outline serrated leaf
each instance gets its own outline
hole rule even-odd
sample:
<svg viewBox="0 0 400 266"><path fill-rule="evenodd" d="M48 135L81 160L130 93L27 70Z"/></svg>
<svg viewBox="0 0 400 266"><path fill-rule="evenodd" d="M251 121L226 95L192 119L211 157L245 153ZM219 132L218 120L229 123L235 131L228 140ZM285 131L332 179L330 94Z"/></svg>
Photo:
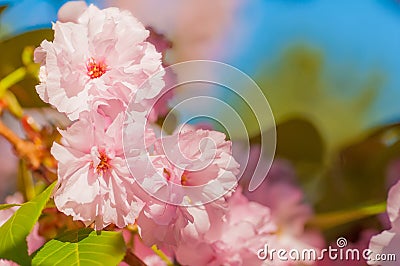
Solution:
<svg viewBox="0 0 400 266"><path fill-rule="evenodd" d="M21 206L21 204L1 204L0 206L0 210L4 210L17 206Z"/></svg>
<svg viewBox="0 0 400 266"><path fill-rule="evenodd" d="M124 258L126 250L125 243L121 233L112 231L105 231L97 232L89 228L85 228L66 233L56 239L51 240L40 249L32 261L32 265L113 265L117 265Z"/></svg>
<svg viewBox="0 0 400 266"><path fill-rule="evenodd" d="M54 183L32 200L23 204L14 214L9 220L0 227L0 258L14 261L22 265L31 265L31 259L28 254L27 247L26 238L37 221L51 194L56 183Z"/></svg>

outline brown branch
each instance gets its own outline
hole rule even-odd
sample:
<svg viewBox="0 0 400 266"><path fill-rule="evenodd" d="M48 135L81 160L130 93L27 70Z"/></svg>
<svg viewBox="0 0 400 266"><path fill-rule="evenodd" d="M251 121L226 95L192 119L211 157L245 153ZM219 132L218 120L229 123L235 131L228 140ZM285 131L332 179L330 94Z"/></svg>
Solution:
<svg viewBox="0 0 400 266"><path fill-rule="evenodd" d="M1 121L0 122L0 134L10 142L13 146L16 152L19 157L26 160L30 164L33 169L39 169L41 162L42 152L39 147L32 142L19 138L16 134Z"/></svg>
<svg viewBox="0 0 400 266"><path fill-rule="evenodd" d="M126 254L123 261L127 263L128 265L133 266L145 266L147 265L132 252L133 251L127 250Z"/></svg>

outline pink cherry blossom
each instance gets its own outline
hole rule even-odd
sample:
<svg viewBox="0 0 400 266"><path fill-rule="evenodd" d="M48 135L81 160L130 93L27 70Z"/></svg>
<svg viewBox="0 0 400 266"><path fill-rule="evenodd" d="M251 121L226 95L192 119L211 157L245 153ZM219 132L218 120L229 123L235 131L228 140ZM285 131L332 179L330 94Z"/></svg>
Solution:
<svg viewBox="0 0 400 266"><path fill-rule="evenodd" d="M147 41L151 43L155 46L156 50L163 55L163 65L165 72L164 78L165 85L156 98L148 100L146 100L146 106L151 106L151 109L149 111L148 120L151 122L155 122L159 116L165 116L171 108L167 105L174 95L174 90L172 89L177 82L177 78L176 73L173 72L173 68L169 68L169 65L165 63L165 56L167 51L172 45L170 41L163 35L158 33L153 29L149 27L150 34Z"/></svg>
<svg viewBox="0 0 400 266"><path fill-rule="evenodd" d="M256 193L263 194L262 198L256 201L270 208L271 210L273 220L278 226L280 233L278 238L276 244L290 249L295 247L300 250L311 248L319 249L323 247L324 243L323 239L320 233L314 230L304 228L306 224L313 216L312 208L308 204L304 203L304 196L302 191L297 187L292 184L285 182L268 182L273 180L267 178L265 182L266 185L262 184L257 190L251 193L246 193L246 197L254 192L253 196L248 197L253 200Z"/></svg>
<svg viewBox="0 0 400 266"><path fill-rule="evenodd" d="M78 20L80 16L84 13L87 8L87 5L85 1L68 1L60 8L57 15L60 22L71 22L78 23Z"/></svg>
<svg viewBox="0 0 400 266"><path fill-rule="evenodd" d="M62 138L62 144L54 143L51 152L58 162L58 187L54 195L54 200L58 209L68 215L72 215L75 220L79 220L88 225L94 222L95 228L99 230L112 223L119 227L123 227L134 222L143 205L142 201L138 199L135 193L134 179L129 172L123 151L122 138L123 113L114 112L118 102L96 102L97 110L81 113L79 120L64 131L60 131Z"/></svg>
<svg viewBox="0 0 400 266"><path fill-rule="evenodd" d="M217 216L222 217L225 200L224 196L236 185L236 176L239 166L231 155L231 143L225 140L225 135L219 132L204 130L188 130L183 132L160 138L153 144L153 150L148 158L150 166L144 168L146 172L138 173L141 169L130 168L135 177L144 177L139 182L144 189L153 196L146 199L146 204L137 221L142 238L147 245L157 244L162 245L177 245L187 234L199 236L208 231L212 221L211 217ZM204 205L203 202L213 201L212 203ZM192 192L190 188L197 188Z"/></svg>
<svg viewBox="0 0 400 266"><path fill-rule="evenodd" d="M16 262L6 260L0 259L0 266L17 266L20 264L14 263Z"/></svg>
<svg viewBox="0 0 400 266"><path fill-rule="evenodd" d="M41 236L40 236L38 232L39 230L39 225L40 224L36 223L33 228L31 232L27 237L28 253L29 255L36 251L39 248L45 243L45 239ZM8 209L2 210L0 210L0 226L1 226L18 210L19 206L15 206ZM6 204L21 204L24 202L22 194L18 192L10 196L9 195L6 199ZM11 262L3 260L0 260L0 265L18 265Z"/></svg>
<svg viewBox="0 0 400 266"><path fill-rule="evenodd" d="M148 266L167 266L166 262L161 259L152 249L143 243L143 242L137 234L133 234L130 230L126 229L122 229L121 231L126 244L128 248L135 255ZM171 250L161 249L162 252L167 256L170 261L173 261L173 254ZM119 266L128 266L129 264L123 261L123 262L119 263Z"/></svg>
<svg viewBox="0 0 400 266"><path fill-rule="evenodd" d="M280 227L276 224L269 208L258 203L249 201L242 193L240 187L228 200L228 204L225 216L212 220L210 228L205 234L191 237L186 236L183 240L179 242L175 250L176 257L179 263L186 265L278 265L283 266L298 265L299 261L289 261L280 260L276 257L272 260L268 256L265 261L257 257L258 251L268 244L269 250L273 249L277 250L282 249L287 250L296 249L300 252L306 248L314 248L310 245L305 245L305 243L294 238L289 238L282 234ZM302 264L311 264L314 262L305 260Z"/></svg>
<svg viewBox="0 0 400 266"><path fill-rule="evenodd" d="M153 250L147 246L141 241L139 237L135 236L134 239L134 245L133 243L134 248L134 252L142 261L146 263L146 265L153 266L166 266L166 264L159 256L155 254ZM170 261L174 261L171 259L172 255L171 253L164 249L163 252L165 254L169 257Z"/></svg>
<svg viewBox="0 0 400 266"><path fill-rule="evenodd" d="M400 179L400 158L397 158L388 163L388 165L386 169L386 180L385 185L389 188L396 184Z"/></svg>
<svg viewBox="0 0 400 266"><path fill-rule="evenodd" d="M395 254L396 258L400 258L400 252L399 248L400 244L400 180L390 189L387 202L387 211L391 225L391 229L384 231L377 235L372 237L370 242L369 247L373 252L369 258L376 258L377 255L386 254ZM370 265L398 265L398 262L394 261L386 261L382 262L372 260L367 262Z"/></svg>
<svg viewBox="0 0 400 266"><path fill-rule="evenodd" d="M257 252L264 244L268 242L276 231L276 225L272 222L269 208L254 202L249 202L242 194L239 188L228 201L227 212L224 217L215 217L212 221L210 229L203 236L189 237L180 242L175 251L178 262L184 265L262 265L264 262L257 257Z"/></svg>
<svg viewBox="0 0 400 266"><path fill-rule="evenodd" d="M162 200L166 201L170 200L177 204L182 204L189 196L191 203L204 202L209 202L223 196L236 186L237 182L236 176L239 171L239 165L232 156L231 142L225 140L225 134L216 131L204 130L201 129L197 130L186 130L172 135L159 138L154 145L154 151L149 158L155 171L147 173L141 183L142 187L153 195L158 192ZM196 186L196 190L190 189Z"/></svg>
<svg viewBox="0 0 400 266"><path fill-rule="evenodd" d="M147 26L150 26L159 32L164 34L174 43L169 56L173 62L179 62L196 59L215 59L232 52L225 49L224 42L226 32L230 32L240 36L242 26L231 31L233 24L234 15L238 8L244 1L238 0L196 1L191 1L169 0L168 2L156 0L149 0L145 1L135 0L106 0L110 5L119 7L130 10L135 16Z"/></svg>
<svg viewBox="0 0 400 266"><path fill-rule="evenodd" d="M324 241L321 234L318 231L304 228L306 224L313 216L313 211L310 205L305 202L305 197L303 192L296 184L296 175L292 165L287 161L280 159L276 159L273 163L267 177L258 189L252 192L243 191L247 198L270 208L272 215L272 219L278 227L280 233L276 240L276 246L280 246L287 249L296 248L300 250L311 248L318 250L324 246Z"/></svg>
<svg viewBox="0 0 400 266"><path fill-rule="evenodd" d="M150 99L142 101L141 100L141 104L148 106L148 118L149 122L156 122L159 117L166 116L170 110L169 103L174 96L174 92L173 88L176 81L176 76L173 72L172 68L166 68L164 78L165 86L160 92L157 97Z"/></svg>
<svg viewBox="0 0 400 266"><path fill-rule="evenodd" d="M146 204L139 216L137 222L140 230L140 234L145 244L149 246L155 244L161 247L171 247L176 246L190 236L196 238L204 234L209 230L214 217L219 217L221 220L224 213L223 208L217 204L207 204L204 206L195 206L191 207L183 206L178 206L166 203L153 199L147 199Z"/></svg>
<svg viewBox="0 0 400 266"><path fill-rule="evenodd" d="M161 55L151 43L145 41L149 34L142 24L127 11L121 11L116 8L109 8L101 10L92 5L83 10L83 2L71 2L62 7L59 13L61 21L52 24L55 35L53 43L45 40L35 52L35 61L41 64L39 77L41 83L35 88L42 99L56 107L59 111L67 114L70 119L74 120L78 118L80 112L89 110L92 99L96 97L111 99L116 98L127 104L134 95L136 100L141 102L155 97L164 86L161 62ZM141 86L150 76L155 76L148 82Z"/></svg>

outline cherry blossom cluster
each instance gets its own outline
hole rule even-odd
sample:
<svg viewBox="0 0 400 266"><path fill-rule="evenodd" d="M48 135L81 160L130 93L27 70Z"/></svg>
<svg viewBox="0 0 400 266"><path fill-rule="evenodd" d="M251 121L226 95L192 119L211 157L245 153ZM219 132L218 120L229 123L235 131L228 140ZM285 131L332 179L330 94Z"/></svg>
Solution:
<svg viewBox="0 0 400 266"><path fill-rule="evenodd" d="M399 250L400 242L400 180L394 185L392 186L388 194L387 205L387 215L389 219L390 223L390 229L384 231L379 234L372 237L370 241L369 248L372 251L371 258L376 258L382 254L391 254L395 255L397 260L400 256L400 248ZM378 260L367 261L369 265L381 265L382 262ZM399 262L394 261L390 261L383 265L395 265Z"/></svg>
<svg viewBox="0 0 400 266"><path fill-rule="evenodd" d="M59 12L59 21L53 24L54 36L53 42L45 41L35 50L35 61L40 63L40 83L36 88L41 98L68 116L73 123L65 130L60 130L62 141L54 144L51 151L58 163L58 186L54 194L54 201L59 210L88 225L93 224L98 231L111 224L121 228L136 222L145 243L175 245L182 240L185 230L191 235L205 233L210 227L211 217L223 212L226 203L225 196L235 186L239 166L231 155L231 143L225 140L225 135L219 132L188 127L172 135L157 137L149 114L154 115L153 105L165 86L161 55L151 43L147 41L150 32L128 12L113 8L101 10L91 4L88 8L83 2L69 2ZM201 201L211 201L216 198L220 198L206 206L200 204ZM196 188L196 193L190 194L190 187ZM162 199L157 199L158 193Z"/></svg>
<svg viewBox="0 0 400 266"><path fill-rule="evenodd" d="M40 97L70 119L72 124L64 130L60 129L61 141L53 144L51 152L58 163L58 182L54 194L54 201L59 211L100 231L111 224L121 228L132 225L137 226L142 242L148 246L156 245L171 252L179 262L185 265L261 265L265 263L257 258L256 253L266 242L273 242L276 247L308 247L307 241L302 240L306 218L293 222L285 207L277 203L276 214L267 206L247 200L240 189L235 190L240 167L232 155L232 146L224 134L216 131L200 129L185 125L171 135L166 135L154 122L167 108L166 103L158 100L165 90L168 79L162 61L162 55L150 41L149 31L127 11L111 8L101 10L92 5L88 6L83 2L69 2L60 9L58 21L53 24L54 41L45 41L35 50L35 61L40 64L40 84L35 87ZM294 210L306 208L300 204L302 196L294 192L295 197L283 196L293 199Z"/></svg>

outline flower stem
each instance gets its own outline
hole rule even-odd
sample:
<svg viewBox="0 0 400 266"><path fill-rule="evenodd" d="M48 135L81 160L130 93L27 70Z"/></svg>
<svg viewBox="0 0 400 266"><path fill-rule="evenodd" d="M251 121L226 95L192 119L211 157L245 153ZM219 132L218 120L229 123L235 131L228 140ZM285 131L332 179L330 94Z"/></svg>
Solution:
<svg viewBox="0 0 400 266"><path fill-rule="evenodd" d="M155 253L157 255L169 266L174 266L174 265L170 260L168 257L162 250L158 249L156 245L154 245L151 247L152 249Z"/></svg>
<svg viewBox="0 0 400 266"><path fill-rule="evenodd" d="M2 98L7 90L12 86L24 79L27 73L27 68L24 66L17 69L5 77L1 80L0 81L0 98Z"/></svg>
<svg viewBox="0 0 400 266"><path fill-rule="evenodd" d="M360 219L379 214L385 212L386 208L386 202L382 202L377 204L360 207L354 209L318 214L307 224L322 229L327 229Z"/></svg>
<svg viewBox="0 0 400 266"><path fill-rule="evenodd" d="M32 200L36 195L32 174L27 168L26 163L24 160L19 160L19 164L18 179L17 184L18 182L19 186L24 193L25 196L28 201Z"/></svg>
<svg viewBox="0 0 400 266"><path fill-rule="evenodd" d="M10 91L6 91L3 96L3 99L6 103L8 109L10 113L16 117L16 118L21 119L23 116L24 111L23 110L17 99L14 94Z"/></svg>

